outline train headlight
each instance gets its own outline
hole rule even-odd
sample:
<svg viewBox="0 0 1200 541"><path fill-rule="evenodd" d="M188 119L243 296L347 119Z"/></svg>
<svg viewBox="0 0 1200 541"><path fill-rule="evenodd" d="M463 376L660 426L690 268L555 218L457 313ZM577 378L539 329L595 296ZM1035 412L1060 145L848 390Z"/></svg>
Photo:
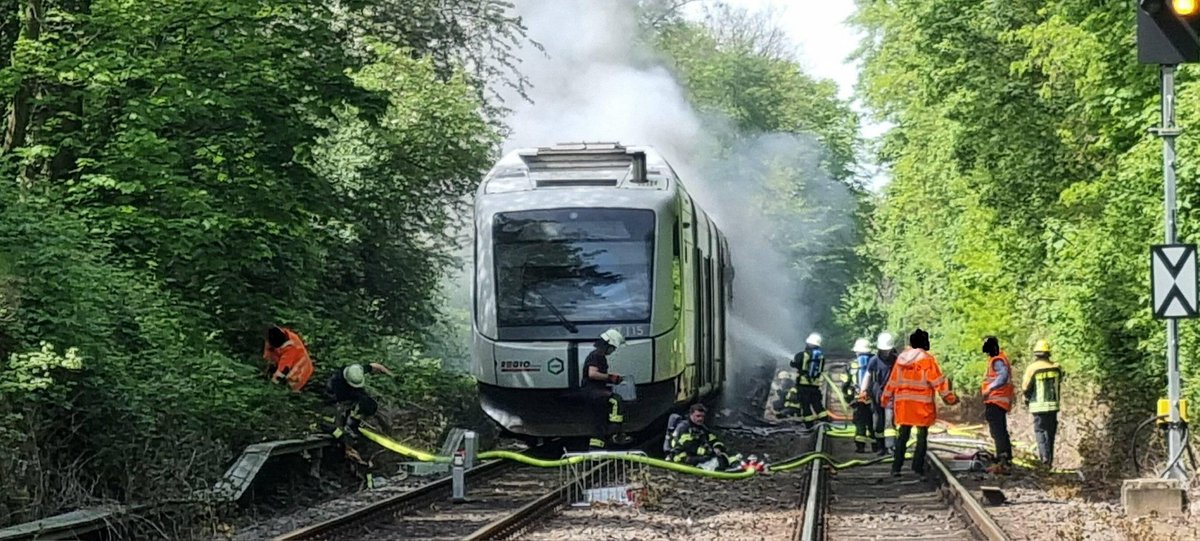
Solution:
<svg viewBox="0 0 1200 541"><path fill-rule="evenodd" d="M489 194L496 193L504 193L509 192L524 191L532 189L532 185L530 180L526 174L514 175L498 177L494 177L488 180L486 185L485 192Z"/></svg>

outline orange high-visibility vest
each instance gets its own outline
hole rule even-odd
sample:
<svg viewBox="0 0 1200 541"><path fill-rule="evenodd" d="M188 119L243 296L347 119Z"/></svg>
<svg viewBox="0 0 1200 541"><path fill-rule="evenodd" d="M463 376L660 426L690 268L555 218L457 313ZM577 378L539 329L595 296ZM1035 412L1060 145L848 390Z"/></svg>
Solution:
<svg viewBox="0 0 1200 541"><path fill-rule="evenodd" d="M923 427L932 426L936 420L936 406L934 400L935 390L946 403L953 403L958 400L952 391L935 358L924 350L913 348L901 353L894 365L881 398L881 403L885 408L894 403L894 424Z"/></svg>
<svg viewBox="0 0 1200 541"><path fill-rule="evenodd" d="M276 367L272 379L276 379L286 375L289 387L294 391L299 391L307 383L314 371L314 366L301 337L290 329L282 328L287 338L286 342L278 348L272 348L269 343L264 343L264 360Z"/></svg>
<svg viewBox="0 0 1200 541"><path fill-rule="evenodd" d="M1011 410L1013 400L1015 395L1014 388L1012 381L1013 375L1011 363L1007 358L1005 353L1001 352L998 356L989 359L986 377L981 387L981 392L986 391L997 378L998 374L994 368L996 360L1002 361L1007 369L1008 375L1008 381L1003 385L992 391L984 401L987 404L993 404L1007 411Z"/></svg>

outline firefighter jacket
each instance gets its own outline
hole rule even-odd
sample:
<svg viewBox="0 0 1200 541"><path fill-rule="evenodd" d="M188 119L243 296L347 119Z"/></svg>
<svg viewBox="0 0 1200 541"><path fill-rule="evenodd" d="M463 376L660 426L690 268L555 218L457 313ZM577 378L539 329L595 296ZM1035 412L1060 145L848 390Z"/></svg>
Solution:
<svg viewBox="0 0 1200 541"><path fill-rule="evenodd" d="M288 340L281 346L277 348L272 348L269 343L265 343L263 356L267 363L275 369L272 375L273 382L286 376L288 386L294 391L300 391L312 375L314 370L314 366L303 341L298 334L290 329L282 328Z"/></svg>
<svg viewBox="0 0 1200 541"><path fill-rule="evenodd" d="M790 365L797 370L797 376L796 381L797 385L814 386L819 386L824 363L823 351L818 347L806 346L805 350L796 354Z"/></svg>
<svg viewBox="0 0 1200 541"><path fill-rule="evenodd" d="M697 425L685 418L677 424L671 436L671 446L670 457L673 462L697 465L725 452L724 446L712 432L703 425Z"/></svg>
<svg viewBox="0 0 1200 541"><path fill-rule="evenodd" d="M843 394L850 403L855 403L859 394L860 386L866 377L868 364L871 358L869 354L859 354L847 365L847 373L844 377L842 388Z"/></svg>
<svg viewBox="0 0 1200 541"><path fill-rule="evenodd" d="M1055 363L1045 359L1037 359L1026 369L1023 379L1023 394L1030 413L1047 413L1060 411L1060 393L1063 374L1061 367Z"/></svg>
<svg viewBox="0 0 1200 541"><path fill-rule="evenodd" d="M1011 410L1014 397L1014 387L1012 383L1012 367L1005 354L1002 352L989 360L987 373L981 387L981 393L985 394L984 403L995 405L1007 411Z"/></svg>
<svg viewBox="0 0 1200 541"><path fill-rule="evenodd" d="M936 419L935 390L941 397L946 404L955 404L958 400L955 394L950 390L948 381L942 373L936 359L925 350L913 348L901 353L892 369L882 397L882 406L894 405L894 421L896 425L927 427L932 426Z"/></svg>

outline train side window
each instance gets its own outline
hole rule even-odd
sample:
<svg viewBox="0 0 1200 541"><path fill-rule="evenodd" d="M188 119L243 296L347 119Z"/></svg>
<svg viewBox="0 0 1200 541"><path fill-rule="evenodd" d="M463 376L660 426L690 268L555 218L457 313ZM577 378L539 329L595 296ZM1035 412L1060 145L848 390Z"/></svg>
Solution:
<svg viewBox="0 0 1200 541"><path fill-rule="evenodd" d="M676 220L674 224L673 233L673 255L676 259L681 255L681 230L680 221Z"/></svg>

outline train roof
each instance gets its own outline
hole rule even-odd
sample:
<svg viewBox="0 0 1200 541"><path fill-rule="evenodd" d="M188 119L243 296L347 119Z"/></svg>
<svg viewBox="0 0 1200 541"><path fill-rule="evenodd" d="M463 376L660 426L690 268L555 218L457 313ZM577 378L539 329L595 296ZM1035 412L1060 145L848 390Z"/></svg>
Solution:
<svg viewBox="0 0 1200 541"><path fill-rule="evenodd" d="M608 187L622 189L668 190L678 177L666 160L653 148L646 146L626 146L612 142L584 142L580 143L561 143L551 147L522 148L510 152L501 159L484 178L480 190L485 194L536 190L541 189L591 187Z"/></svg>

